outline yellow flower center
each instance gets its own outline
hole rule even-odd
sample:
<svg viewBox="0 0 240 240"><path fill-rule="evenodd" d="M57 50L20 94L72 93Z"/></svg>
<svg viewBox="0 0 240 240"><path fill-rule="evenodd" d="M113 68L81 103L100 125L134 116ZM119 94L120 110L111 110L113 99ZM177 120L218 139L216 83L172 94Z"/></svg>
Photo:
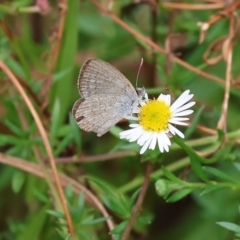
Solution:
<svg viewBox="0 0 240 240"><path fill-rule="evenodd" d="M168 128L168 123L172 116L172 113L170 109L170 106L165 103L164 101L158 100L154 100L147 102L144 106L140 107L140 112L138 115L140 122L140 124L145 130L150 131L158 132L169 129Z"/></svg>

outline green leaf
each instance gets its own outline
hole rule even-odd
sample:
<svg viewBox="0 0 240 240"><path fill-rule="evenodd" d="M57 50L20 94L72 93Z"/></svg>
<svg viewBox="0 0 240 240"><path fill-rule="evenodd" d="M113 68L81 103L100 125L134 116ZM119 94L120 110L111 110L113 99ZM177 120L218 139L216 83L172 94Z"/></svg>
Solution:
<svg viewBox="0 0 240 240"><path fill-rule="evenodd" d="M240 172L240 163L234 162L233 164L238 171Z"/></svg>
<svg viewBox="0 0 240 240"><path fill-rule="evenodd" d="M0 146L3 146L8 144L13 145L21 145L22 141L22 140L14 136L8 135L0 134Z"/></svg>
<svg viewBox="0 0 240 240"><path fill-rule="evenodd" d="M117 197L117 196L112 195L110 196L101 196L101 198L105 205L113 211L119 215L123 218L128 218L130 214L131 209L128 205L122 203Z"/></svg>
<svg viewBox="0 0 240 240"><path fill-rule="evenodd" d="M37 189L35 188L33 192L35 194L33 195L37 197L36 198L40 201L44 203L49 203L50 202L50 198L45 195Z"/></svg>
<svg viewBox="0 0 240 240"><path fill-rule="evenodd" d="M178 178L166 168L163 166L162 169L163 172L166 177L170 180L174 182L181 183L179 184L184 185L187 183Z"/></svg>
<svg viewBox="0 0 240 240"><path fill-rule="evenodd" d="M173 182L169 180L165 179L160 179L156 181L155 186L156 191L158 195L166 199L172 191L178 191L184 188L185 188L185 186L181 184Z"/></svg>
<svg viewBox="0 0 240 240"><path fill-rule="evenodd" d="M141 188L140 188L136 190L132 195L130 199L130 205L133 206L134 206L134 203L137 198L137 197L139 194L141 190Z"/></svg>
<svg viewBox="0 0 240 240"><path fill-rule="evenodd" d="M225 181L230 182L236 184L236 183L239 184L240 182L232 177L233 176L230 176L223 172L218 169L212 167L206 166L203 167L204 171L205 171L211 174L216 177Z"/></svg>
<svg viewBox="0 0 240 240"><path fill-rule="evenodd" d="M180 200L189 194L194 190L190 188L186 189L184 189L179 191L175 193L167 199L167 202L175 202Z"/></svg>
<svg viewBox="0 0 240 240"><path fill-rule="evenodd" d="M12 183L12 188L14 192L14 193L18 193L21 189L25 180L25 175L24 173L20 171L16 171L14 175L13 174Z"/></svg>
<svg viewBox="0 0 240 240"><path fill-rule="evenodd" d="M123 130L119 127L117 126L112 126L109 131L112 135L119 139L120 138L119 135Z"/></svg>
<svg viewBox="0 0 240 240"><path fill-rule="evenodd" d="M82 190L78 197L77 206L78 207L73 208L72 206L71 209L72 216L74 216L75 220L75 222L80 222L84 214L86 209L85 204L85 199L84 195L85 196L83 191Z"/></svg>
<svg viewBox="0 0 240 240"><path fill-rule="evenodd" d="M108 219L107 217L103 217L95 219L94 220L93 216L89 216L89 217L82 221L81 223L84 225L92 225L104 222Z"/></svg>
<svg viewBox="0 0 240 240"><path fill-rule="evenodd" d="M51 91L51 96L50 100L51 106L57 97L59 98L61 109L59 117L60 126L63 122L73 104L73 88L77 93L77 87L75 87L77 82L77 76L73 70L72 65L73 67L75 63L75 59L77 51L78 39L78 24L77 20L79 15L79 7L80 1L69 1L68 5L68 9L65 20L65 24L63 36L61 40L61 49L58 59L56 70L58 73L66 70L66 73L66 74L59 78L59 80L53 84ZM67 71L69 68L71 71Z"/></svg>
<svg viewBox="0 0 240 240"><path fill-rule="evenodd" d="M188 139L196 129L196 127L202 114L204 107L203 105L194 115L193 120L192 118L191 124L186 130L184 134L186 140L187 139Z"/></svg>
<svg viewBox="0 0 240 240"><path fill-rule="evenodd" d="M4 121L4 122L7 127L16 135L21 136L23 134L24 134L25 131L23 131L23 128L21 128L11 121L7 119Z"/></svg>
<svg viewBox="0 0 240 240"><path fill-rule="evenodd" d="M71 130L73 135L73 139L74 139L77 146L79 152L81 151L82 143L82 135L79 127L76 123L72 115L72 114L69 115L69 119Z"/></svg>
<svg viewBox="0 0 240 240"><path fill-rule="evenodd" d="M119 234L123 233L123 232L125 229L128 223L128 221L124 221L122 222L113 229L110 233L115 234Z"/></svg>
<svg viewBox="0 0 240 240"><path fill-rule="evenodd" d="M71 65L71 67L61 70L63 71L56 72L54 73L53 78L53 82L55 83L64 78L68 76L73 71L73 67Z"/></svg>
<svg viewBox="0 0 240 240"><path fill-rule="evenodd" d="M84 207L85 202L84 191L81 191L81 192L78 198L78 205L79 209L83 209Z"/></svg>
<svg viewBox="0 0 240 240"><path fill-rule="evenodd" d="M54 142L56 138L60 123L59 121L60 111L60 103L59 99L56 99L54 103L53 109L52 112L52 114L50 128L50 141L53 146L54 144Z"/></svg>
<svg viewBox="0 0 240 240"><path fill-rule="evenodd" d="M225 134L223 130L219 129L217 129L218 135L218 140L220 141L224 138Z"/></svg>
<svg viewBox="0 0 240 240"><path fill-rule="evenodd" d="M27 7L30 3L30 0L17 0L19 1L14 1L10 4L14 7L16 8L25 7L23 6Z"/></svg>
<svg viewBox="0 0 240 240"><path fill-rule="evenodd" d="M72 184L68 184L66 190L65 188L65 193L68 199L71 199L74 195L73 187Z"/></svg>
<svg viewBox="0 0 240 240"><path fill-rule="evenodd" d="M78 237L77 239L75 238L72 240L80 240L78 239L83 240L87 240L92 239L92 238L91 234L87 232L82 230L83 229L78 230L79 239ZM67 240L65 238L62 240Z"/></svg>
<svg viewBox="0 0 240 240"><path fill-rule="evenodd" d="M101 198L105 205L113 211L120 215L124 218L128 218L130 213L131 209L130 201L124 196L121 194L117 194L117 191L111 187L106 183L103 182L98 179L91 177L90 180L97 184L100 188L100 189L104 194L101 195Z"/></svg>
<svg viewBox="0 0 240 240"><path fill-rule="evenodd" d="M47 210L47 214L48 213L53 216L58 218L65 219L65 214L61 212L53 210Z"/></svg>
<svg viewBox="0 0 240 240"><path fill-rule="evenodd" d="M206 187L200 194L201 196L212 192L215 191L219 190L223 188L225 188L225 186L214 185L210 185Z"/></svg>
<svg viewBox="0 0 240 240"><path fill-rule="evenodd" d="M141 223L139 224L147 225L151 224L154 218L155 217L151 214L148 214L144 216L140 216L137 218L137 222Z"/></svg>
<svg viewBox="0 0 240 240"><path fill-rule="evenodd" d="M46 211L49 207L49 204L47 204L45 205L37 211L31 214L30 217L28 214L28 219L26 225L26 230L21 233L18 233L17 239L19 240L34 239L38 239L42 232L42 229L44 229L44 225L46 224L47 218Z"/></svg>
<svg viewBox="0 0 240 240"><path fill-rule="evenodd" d="M201 165L202 159L202 157L198 156L192 149L192 148L185 144L180 138L174 137L173 136L172 140L184 149L189 156L191 164L192 167L195 173L199 178L205 182L207 182L209 181L205 173L202 169Z"/></svg>
<svg viewBox="0 0 240 240"><path fill-rule="evenodd" d="M21 45L21 44L19 41L19 39L15 39L15 40L11 42L13 49L14 47L15 53L19 58L20 62L18 61L17 61L11 57L10 57L6 59L6 63L11 70L18 76L19 76L23 79L29 79L30 77L29 67L24 56L23 55L23 51Z"/></svg>
<svg viewBox="0 0 240 240"><path fill-rule="evenodd" d="M61 152L63 152L66 148L68 146L73 142L73 135L71 134L69 134L65 136L57 145L57 147L55 151L54 149L54 154L55 156L59 156Z"/></svg>
<svg viewBox="0 0 240 240"><path fill-rule="evenodd" d="M236 224L228 222L217 222L218 226L219 224L220 226L225 228L238 234L240 234L240 226Z"/></svg>

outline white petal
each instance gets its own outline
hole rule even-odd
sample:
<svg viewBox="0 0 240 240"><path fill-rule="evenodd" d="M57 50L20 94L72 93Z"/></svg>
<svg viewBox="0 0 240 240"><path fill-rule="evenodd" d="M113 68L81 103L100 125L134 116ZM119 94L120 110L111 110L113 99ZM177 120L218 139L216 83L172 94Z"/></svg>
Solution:
<svg viewBox="0 0 240 240"><path fill-rule="evenodd" d="M144 144L148 139L151 135L151 132L144 131L144 132L140 138L138 139L137 143L141 146L145 145Z"/></svg>
<svg viewBox="0 0 240 240"><path fill-rule="evenodd" d="M150 149L154 150L156 146L157 138L157 134L155 131L153 134L151 143L149 149Z"/></svg>
<svg viewBox="0 0 240 240"><path fill-rule="evenodd" d="M144 144L140 151L140 154L142 154L146 151L149 146L151 141L152 141L152 136L148 138L148 139Z"/></svg>
<svg viewBox="0 0 240 240"><path fill-rule="evenodd" d="M129 142L133 142L140 138L144 133L145 132L140 130L138 131L137 131L130 136L132 137L129 137Z"/></svg>
<svg viewBox="0 0 240 240"><path fill-rule="evenodd" d="M166 104L170 106L171 102L171 96L168 94L166 98Z"/></svg>
<svg viewBox="0 0 240 240"><path fill-rule="evenodd" d="M164 133L163 137L164 135L164 140L169 147L171 144L171 142L167 134L168 133Z"/></svg>
<svg viewBox="0 0 240 240"><path fill-rule="evenodd" d="M162 140L163 146L163 147L167 153L169 151L169 147L171 144L171 143L168 136L167 137L166 133L163 133L162 136L163 142Z"/></svg>
<svg viewBox="0 0 240 240"><path fill-rule="evenodd" d="M172 112L176 113L180 112L191 107L196 103L194 102L190 102L188 103L183 106L179 108L175 109L176 110Z"/></svg>
<svg viewBox="0 0 240 240"><path fill-rule="evenodd" d="M162 95L164 96L163 100L165 103L166 104L170 106L169 101L169 95L168 94L166 95Z"/></svg>
<svg viewBox="0 0 240 240"><path fill-rule="evenodd" d="M162 135L162 133L158 135L158 144L160 152L162 152L163 154L164 150L163 146L164 138Z"/></svg>
<svg viewBox="0 0 240 240"><path fill-rule="evenodd" d="M173 118L169 121L173 120L180 121L185 121L189 120L189 118L177 117L171 117Z"/></svg>
<svg viewBox="0 0 240 240"><path fill-rule="evenodd" d="M194 111L192 110L185 110L187 111L180 112L175 114L174 112L173 116L176 117L181 116L185 116L189 115Z"/></svg>
<svg viewBox="0 0 240 240"><path fill-rule="evenodd" d="M169 123L175 124L178 125L187 126L188 124L184 122L179 121L172 119L168 121L170 122Z"/></svg>
<svg viewBox="0 0 240 240"><path fill-rule="evenodd" d="M171 109L173 112L179 107L180 107L190 100L193 96L193 94L189 95L189 92L191 91L187 90L185 92L181 94L177 100L172 104Z"/></svg>
<svg viewBox="0 0 240 240"><path fill-rule="evenodd" d="M190 91L188 90L187 90L181 94L175 101L172 105L172 106L174 109L174 111L177 107L175 106L178 105L179 107L179 103L182 102L184 101L182 100L184 100L187 95L188 97L188 95ZM181 105L183 105L182 103Z"/></svg>
<svg viewBox="0 0 240 240"><path fill-rule="evenodd" d="M129 135L130 137L132 133L133 134L136 130L136 128L132 129L130 129L122 132L119 134L121 139L124 138L128 138Z"/></svg>
<svg viewBox="0 0 240 240"><path fill-rule="evenodd" d="M145 92L145 96L144 96L147 101L148 99L148 94L146 93Z"/></svg>
<svg viewBox="0 0 240 240"><path fill-rule="evenodd" d="M163 143L163 147L166 152L169 152L169 147L164 141Z"/></svg>
<svg viewBox="0 0 240 240"><path fill-rule="evenodd" d="M140 125L138 124L130 124L129 126L132 128L140 127Z"/></svg>
<svg viewBox="0 0 240 240"><path fill-rule="evenodd" d="M160 94L158 98L157 99L157 100L164 101L165 97L165 95L164 94Z"/></svg>
<svg viewBox="0 0 240 240"><path fill-rule="evenodd" d="M131 120L140 120L138 118L133 116L128 115L123 117L126 119Z"/></svg>
<svg viewBox="0 0 240 240"><path fill-rule="evenodd" d="M168 125L170 131L173 135L177 135L182 138L184 138L184 134L172 125L170 123L169 126Z"/></svg>
<svg viewBox="0 0 240 240"><path fill-rule="evenodd" d="M133 110L134 115L135 114L139 114L140 113L140 109L138 108L137 108Z"/></svg>

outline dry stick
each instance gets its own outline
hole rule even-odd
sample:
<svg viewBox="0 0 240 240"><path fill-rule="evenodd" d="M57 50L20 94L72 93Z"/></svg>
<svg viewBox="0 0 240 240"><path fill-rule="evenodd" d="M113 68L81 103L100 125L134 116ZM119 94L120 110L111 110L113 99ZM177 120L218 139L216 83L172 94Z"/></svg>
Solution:
<svg viewBox="0 0 240 240"><path fill-rule="evenodd" d="M231 78L232 60L232 49L233 45L232 42L234 35L234 23L235 19L233 13L230 17L230 26L229 35L227 41L229 41L227 47L227 57L226 61L227 66L226 71L226 80L225 89L224 100L222 106L222 112L219 122L218 120L217 128L222 129L226 134L227 128L227 112L228 108L229 96L231 84Z"/></svg>
<svg viewBox="0 0 240 240"><path fill-rule="evenodd" d="M237 1L235 2L228 8L224 11L212 16L208 22L207 21L208 26L210 26L214 24L221 19L225 17L229 14L234 12L234 11L240 7L240 1Z"/></svg>
<svg viewBox="0 0 240 240"><path fill-rule="evenodd" d="M54 42L53 46L50 47L54 48L50 50L52 54L51 54L49 59L48 60L49 72L46 76L46 81L50 81L48 82L47 82L45 91L44 92L44 93L46 97L49 93L52 83L52 75L57 64L58 56L59 58L60 49L62 41L62 37L64 32L65 22L67 10L67 6L68 2L67 0L60 0L60 2L58 5L61 12L60 13L60 21L58 30L57 35L57 43ZM46 101L44 101L42 105L42 110L45 110L46 106L47 108L48 102Z"/></svg>
<svg viewBox="0 0 240 240"><path fill-rule="evenodd" d="M150 162L148 162L148 163L144 179L141 191L140 192L139 196L131 214L131 216L128 224L121 238L121 240L128 240L129 238L128 239L131 230L133 226L138 213L141 207L147 190L149 185L150 179L150 175L153 169L153 164Z"/></svg>
<svg viewBox="0 0 240 240"><path fill-rule="evenodd" d="M92 156L88 156L76 157L78 156L69 157L55 158L55 162L60 163L78 162L85 163L95 162L100 161L104 161L113 159L128 156L135 156L136 154L137 153L131 150L127 150L125 151L121 151L112 153L102 154Z"/></svg>
<svg viewBox="0 0 240 240"><path fill-rule="evenodd" d="M66 187L69 183L72 184L74 192L77 194L82 191L85 193L85 196L89 204L101 212L106 219L107 224L110 231L114 229L114 223L109 216L108 212L96 196L84 186L79 183L75 180L63 174L59 174L61 181L61 186ZM44 174L41 168L38 164L31 162L25 162L27 161L13 156L6 155L0 152L0 163L3 163L10 166L17 168L41 178L45 178ZM47 169L51 178L53 178L52 170L51 169Z"/></svg>
<svg viewBox="0 0 240 240"><path fill-rule="evenodd" d="M153 87L155 86L155 82L157 74L156 73L157 54L154 50L151 57L151 62L148 71L148 86ZM152 6L150 6L151 13L151 40L154 42L158 41L157 40L157 18L158 14L157 13L158 9L156 7Z"/></svg>
<svg viewBox="0 0 240 240"><path fill-rule="evenodd" d="M59 29L57 35L58 40L57 45L53 54L53 58L51 63L51 69L50 67L51 72L53 71L56 65L60 50L62 37L63 35L65 23L66 14L67 10L67 0L61 0L61 3L59 3L60 11L61 11L60 16L60 20Z"/></svg>
<svg viewBox="0 0 240 240"><path fill-rule="evenodd" d="M202 125L197 125L197 129L198 129L203 132L211 135L217 135L217 131L213 129L206 127Z"/></svg>
<svg viewBox="0 0 240 240"><path fill-rule="evenodd" d="M143 35L132 28L120 19L117 15L112 12L111 12L106 9L96 0L92 0L92 2L96 5L98 9L109 16L113 20L122 27L137 38L138 38L152 47L159 52L165 55L167 55L168 54L166 50L161 47L157 44L155 43L149 38ZM212 75L200 70L199 69L184 61L175 56L176 55L171 54L173 60L179 64L180 65L190 70L191 71L195 72L195 73L204 77L212 80L219 83L224 84L225 81L222 79ZM236 88L240 88L240 86L236 86Z"/></svg>
<svg viewBox="0 0 240 240"><path fill-rule="evenodd" d="M176 3L160 2L160 7L161 5L165 8L177 9L186 10L209 10L220 9L224 7L224 5L223 3L207 4L194 4Z"/></svg>
<svg viewBox="0 0 240 240"><path fill-rule="evenodd" d="M0 60L0 68L3 68L2 69L12 82L14 86L15 86L25 102L35 121L38 128L40 134L43 140L47 154L50 160L50 164L52 169L54 178L62 206L63 207L67 222L69 229L70 232L72 236L75 236L74 230L72 222L65 197L63 192L55 163L52 151L46 132L40 119L37 113L30 100L24 91L22 87L15 76L7 66Z"/></svg>

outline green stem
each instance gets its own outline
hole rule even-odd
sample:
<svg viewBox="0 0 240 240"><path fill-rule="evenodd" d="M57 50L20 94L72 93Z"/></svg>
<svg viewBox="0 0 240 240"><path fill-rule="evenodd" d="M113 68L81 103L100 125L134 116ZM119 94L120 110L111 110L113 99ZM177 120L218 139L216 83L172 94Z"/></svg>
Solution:
<svg viewBox="0 0 240 240"><path fill-rule="evenodd" d="M0 11L10 14L15 14L20 12L21 13L34 13L39 12L39 7L37 6L21 7L17 8L12 6L8 6L3 4L0 4Z"/></svg>
<svg viewBox="0 0 240 240"><path fill-rule="evenodd" d="M118 189L118 193L122 194L130 191L142 185L144 179L143 177L140 177L136 178L127 184ZM172 171L172 172L184 167L190 164L189 158L187 157L168 165L166 168L170 171ZM154 180L157 178L158 178L163 175L162 169L159 169L151 174L151 179Z"/></svg>

